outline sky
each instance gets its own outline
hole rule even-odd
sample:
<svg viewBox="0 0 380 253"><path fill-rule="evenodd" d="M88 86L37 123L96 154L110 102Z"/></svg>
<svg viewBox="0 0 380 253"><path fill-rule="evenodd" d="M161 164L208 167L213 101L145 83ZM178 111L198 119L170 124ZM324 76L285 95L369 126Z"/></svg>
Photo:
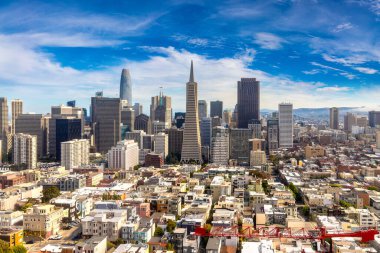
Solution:
<svg viewBox="0 0 380 253"><path fill-rule="evenodd" d="M279 102L292 102L295 108L309 108L339 106L380 108L380 0L324 0L202 1L192 0L152 1L114 0L16 1L0 0L0 96L5 96L9 100L18 98L24 100L24 112L48 113L52 105L64 104L69 100L76 100L78 106L89 107L91 97L98 91L103 91L106 97L118 97L121 69L126 68L130 69L133 85L133 103L138 102L144 104L144 112L148 114L150 99L163 87L164 94L171 96L174 111L185 111L185 85L189 77L190 60L194 61L195 79L198 83L198 98L208 101L222 100L225 108L233 108L236 103L237 91L237 81L242 77L253 77L261 82L261 108L276 109Z"/></svg>

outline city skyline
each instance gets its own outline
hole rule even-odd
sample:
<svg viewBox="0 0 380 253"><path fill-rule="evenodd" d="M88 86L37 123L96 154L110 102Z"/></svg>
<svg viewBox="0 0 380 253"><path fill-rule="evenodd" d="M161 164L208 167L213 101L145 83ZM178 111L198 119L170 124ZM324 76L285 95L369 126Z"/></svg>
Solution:
<svg viewBox="0 0 380 253"><path fill-rule="evenodd" d="M120 70L127 68L131 71L133 85L134 101L139 102L148 108L151 95L157 94L162 85L166 94L173 97L173 111L185 111L183 83L186 79L188 62L193 58L198 70L198 80L202 87L199 91L199 99L223 101L225 108L233 108L236 103L236 96L231 96L236 90L236 81L242 77L255 78L262 83L261 108L275 109L281 101L291 101L297 107L366 106L371 109L380 107L374 95L379 91L379 32L379 10L375 1L345 1L323 2L311 1L263 1L231 3L221 1L219 5L209 5L200 1L195 3L177 2L150 3L143 7L136 2L115 1L112 5L102 4L94 6L84 2L46 3L41 2L11 1L3 2L0 6L0 44L2 59L0 63L0 82L5 91L1 94L10 100L20 98L25 102L25 112L47 113L51 105L63 104L69 100L76 99L79 106L89 108L90 98L95 91L103 90L106 97L119 97ZM176 18L189 10L198 15L181 20ZM45 99L40 100L42 93Z"/></svg>

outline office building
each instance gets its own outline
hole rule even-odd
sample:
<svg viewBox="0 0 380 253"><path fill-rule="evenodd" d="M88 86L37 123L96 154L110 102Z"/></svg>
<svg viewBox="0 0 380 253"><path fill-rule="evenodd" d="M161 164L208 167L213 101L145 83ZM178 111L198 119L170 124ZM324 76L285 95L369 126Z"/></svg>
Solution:
<svg viewBox="0 0 380 253"><path fill-rule="evenodd" d="M223 116L223 102L218 100L216 101L211 101L210 104L210 117L216 117L222 118Z"/></svg>
<svg viewBox="0 0 380 253"><path fill-rule="evenodd" d="M269 153L275 151L279 148L279 132L278 119L268 119L267 122L267 139L268 151Z"/></svg>
<svg viewBox="0 0 380 253"><path fill-rule="evenodd" d="M61 146L61 142L68 141L74 139L81 139L84 132L84 128L83 109L78 107L73 107L61 105L59 106L52 106L48 126L48 143L49 155L59 160L61 156L60 152Z"/></svg>
<svg viewBox="0 0 380 253"><path fill-rule="evenodd" d="M41 114L20 114L15 121L15 133L21 133L33 135L37 136L37 156L41 158L47 155L48 149L49 117L45 117Z"/></svg>
<svg viewBox="0 0 380 253"><path fill-rule="evenodd" d="M111 148L108 153L108 167L112 169L114 169L133 170L135 166L139 164L139 148L137 143L132 140L123 140L118 142L116 146Z"/></svg>
<svg viewBox="0 0 380 253"><path fill-rule="evenodd" d="M143 134L143 140L142 149L146 149L153 150L154 148L154 135L149 134L145 134L144 136Z"/></svg>
<svg viewBox="0 0 380 253"><path fill-rule="evenodd" d="M135 122L134 129L137 130L142 130L146 133L151 133L151 122L148 115L143 114L141 114L135 117Z"/></svg>
<svg viewBox="0 0 380 253"><path fill-rule="evenodd" d="M207 101L205 100L199 100L198 103L199 117L199 121L203 118L207 117Z"/></svg>
<svg viewBox="0 0 380 253"><path fill-rule="evenodd" d="M0 97L0 140L2 140L2 156L3 160L7 160L7 143L8 123L8 109L7 98L4 97Z"/></svg>
<svg viewBox="0 0 380 253"><path fill-rule="evenodd" d="M168 154L168 135L164 133L160 132L162 133L155 134L154 137L154 149L153 147L154 153L159 154L161 155L164 160Z"/></svg>
<svg viewBox="0 0 380 253"><path fill-rule="evenodd" d="M89 148L90 150L89 140L85 139L74 139L74 140L63 142L61 142L61 165L65 167L66 170L70 170L77 167L84 165L88 165L89 163Z"/></svg>
<svg viewBox="0 0 380 253"><path fill-rule="evenodd" d="M133 106L133 110L135 111L135 116L137 116L143 113L143 105L139 103L135 103Z"/></svg>
<svg viewBox="0 0 380 253"><path fill-rule="evenodd" d="M377 131L376 134L376 148L380 150L380 131Z"/></svg>
<svg viewBox="0 0 380 253"><path fill-rule="evenodd" d="M370 127L377 127L375 126L380 125L380 111L369 111L368 116L368 123Z"/></svg>
<svg viewBox="0 0 380 253"><path fill-rule="evenodd" d="M212 119L208 117L204 118L202 118L200 124L201 143L201 146L206 146L210 147L210 146L212 131L213 126L212 125Z"/></svg>
<svg viewBox="0 0 380 253"><path fill-rule="evenodd" d="M25 165L25 169L35 169L37 166L37 137L33 135L24 134L20 133L21 134L15 134L14 136L13 147L13 156L14 164L19 165Z"/></svg>
<svg viewBox="0 0 380 253"><path fill-rule="evenodd" d="M215 116L211 118L211 122L212 128L217 127L222 125L222 120L219 116Z"/></svg>
<svg viewBox="0 0 380 253"><path fill-rule="evenodd" d="M366 128L368 125L368 121L367 117L357 117L356 120L356 125L360 127Z"/></svg>
<svg viewBox="0 0 380 253"><path fill-rule="evenodd" d="M130 132L127 132L125 138L127 140L134 140L139 145L139 149L142 149L143 147L143 136L147 135L146 134L143 130L134 130Z"/></svg>
<svg viewBox="0 0 380 253"><path fill-rule="evenodd" d="M70 107L76 107L76 101L74 100L70 100L72 101L67 101L66 105Z"/></svg>
<svg viewBox="0 0 380 253"><path fill-rule="evenodd" d="M157 168L161 168L164 164L164 158L163 160L162 155L154 153L148 153L145 157L144 166L147 167L153 166L153 167Z"/></svg>
<svg viewBox="0 0 380 253"><path fill-rule="evenodd" d="M168 127L168 126L165 122L155 121L150 123L152 124L152 134L156 134L158 133L165 132L165 129L169 128Z"/></svg>
<svg viewBox="0 0 380 253"><path fill-rule="evenodd" d="M248 128L248 124L250 120L260 120L260 82L253 78L242 78L238 81L237 107L237 128Z"/></svg>
<svg viewBox="0 0 380 253"><path fill-rule="evenodd" d="M278 115L279 121L278 119L279 127L278 125L279 133L279 148L292 148L293 146L293 105L290 103L280 103L278 109Z"/></svg>
<svg viewBox="0 0 380 253"><path fill-rule="evenodd" d="M212 133L210 159L213 164L223 165L227 165L228 164L229 156L229 130L228 128L220 127L217 127L213 128Z"/></svg>
<svg viewBox="0 0 380 253"><path fill-rule="evenodd" d="M248 128L252 130L253 132L253 138L261 138L261 130L262 126L260 120L250 120L248 124Z"/></svg>
<svg viewBox="0 0 380 253"><path fill-rule="evenodd" d="M121 138L120 123L121 125L121 100L118 98L109 98L97 96L91 98L91 105L92 127L95 142L96 152L105 153L119 142Z"/></svg>
<svg viewBox="0 0 380 253"><path fill-rule="evenodd" d="M121 111L121 122L127 132L133 131L134 130L135 118L135 112L133 108L131 107L123 107Z"/></svg>
<svg viewBox="0 0 380 253"><path fill-rule="evenodd" d="M250 160L250 166L260 166L266 163L266 155L265 151L262 150L262 144L263 140L261 139L255 138L248 141L252 142L251 143Z"/></svg>
<svg viewBox="0 0 380 253"><path fill-rule="evenodd" d="M160 94L151 98L150 112L150 116L151 122L156 122L154 121L162 122L164 123L166 127L164 128L168 128L171 126L172 114L171 101L171 97L167 96L164 95L162 91L160 91Z"/></svg>
<svg viewBox="0 0 380 253"><path fill-rule="evenodd" d="M202 162L201 146L200 135L199 123L198 118L198 84L194 80L193 62L191 62L191 66L189 82L186 85L186 121L184 131L181 162L186 163L195 162L201 164Z"/></svg>
<svg viewBox="0 0 380 253"><path fill-rule="evenodd" d="M229 138L230 149L229 147L230 154L230 159L232 159L236 160L238 164L249 164L250 156L250 147L249 140L253 138L253 133L251 129L246 128L240 129L242 128L233 128L231 130L230 128Z"/></svg>
<svg viewBox="0 0 380 253"><path fill-rule="evenodd" d="M17 133L15 131L15 123L16 119L19 115L23 113L23 101L19 99L15 99L17 100L12 100L11 102L12 118L11 133L13 134Z"/></svg>
<svg viewBox="0 0 380 253"><path fill-rule="evenodd" d="M348 111L344 117L344 130L348 132L352 132L352 126L357 125L357 118L355 114L349 112Z"/></svg>
<svg viewBox="0 0 380 253"><path fill-rule="evenodd" d="M183 141L183 129L179 129L174 126L174 127L165 130L165 131L168 136L168 151L169 155L171 155L177 157L178 160L180 160L181 154L182 145Z"/></svg>
<svg viewBox="0 0 380 253"><path fill-rule="evenodd" d="M186 113L182 112L176 112L174 118L175 124L177 128L182 128L184 123L185 123Z"/></svg>
<svg viewBox="0 0 380 253"><path fill-rule="evenodd" d="M330 128L333 129L339 129L339 109L337 107L334 107L330 108L330 119L329 124L330 122Z"/></svg>
<svg viewBox="0 0 380 253"><path fill-rule="evenodd" d="M128 69L123 69L121 74L120 87L120 100L127 100L128 104L131 105L132 105L132 83L130 73Z"/></svg>
<svg viewBox="0 0 380 253"><path fill-rule="evenodd" d="M232 112L229 110L224 110L223 115L223 123L227 125L228 126L232 125L231 124L232 118Z"/></svg>

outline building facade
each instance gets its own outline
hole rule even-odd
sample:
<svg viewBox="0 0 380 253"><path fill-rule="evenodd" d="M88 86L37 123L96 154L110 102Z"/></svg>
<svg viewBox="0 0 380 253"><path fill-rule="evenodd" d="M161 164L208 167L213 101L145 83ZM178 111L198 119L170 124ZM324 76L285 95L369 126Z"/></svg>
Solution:
<svg viewBox="0 0 380 253"><path fill-rule="evenodd" d="M199 100L198 102L199 118L199 122L202 118L207 117L208 113L207 109L208 109L207 105L207 101L205 100Z"/></svg>
<svg viewBox="0 0 380 253"><path fill-rule="evenodd" d="M139 164L139 148L137 143L132 140L125 140L118 142L116 146L111 148L108 153L108 164L109 168L114 169L133 170L134 167Z"/></svg>
<svg viewBox="0 0 380 253"><path fill-rule="evenodd" d="M216 117L222 118L223 116L223 102L218 100L216 101L211 101L210 104L210 117Z"/></svg>
<svg viewBox="0 0 380 253"><path fill-rule="evenodd" d="M339 129L339 108L335 107L331 107L333 108L330 108L330 122L329 120L330 128L333 129Z"/></svg>
<svg viewBox="0 0 380 253"><path fill-rule="evenodd" d="M128 104L131 105L132 105L132 83L130 73L128 69L123 69L121 74L120 87L120 99L123 100L127 100Z"/></svg>
<svg viewBox="0 0 380 253"><path fill-rule="evenodd" d="M37 166L37 137L33 135L24 134L20 133L21 134L16 134L14 135L13 150L13 155L14 163L17 165L25 165L27 170L28 169L35 169Z"/></svg>
<svg viewBox="0 0 380 253"><path fill-rule="evenodd" d="M237 102L237 114L238 112L237 127L240 128L247 128L250 120L260 120L260 82L253 78L242 78L238 81Z"/></svg>
<svg viewBox="0 0 380 253"><path fill-rule="evenodd" d="M19 99L15 99L17 100L12 100L11 102L12 118L11 133L13 134L17 133L15 131L15 121L18 116L23 113L23 101Z"/></svg>
<svg viewBox="0 0 380 253"><path fill-rule="evenodd" d="M76 167L78 167L82 165L88 165L89 163L89 148L90 150L89 140L85 139L75 139L70 141L64 142L61 143L61 165L65 167L68 171Z"/></svg>
<svg viewBox="0 0 380 253"><path fill-rule="evenodd" d="M293 133L294 129L293 124L293 105L290 103L281 103L278 108L279 116L278 114L279 120L278 119L279 125L279 148L292 148L293 146Z"/></svg>

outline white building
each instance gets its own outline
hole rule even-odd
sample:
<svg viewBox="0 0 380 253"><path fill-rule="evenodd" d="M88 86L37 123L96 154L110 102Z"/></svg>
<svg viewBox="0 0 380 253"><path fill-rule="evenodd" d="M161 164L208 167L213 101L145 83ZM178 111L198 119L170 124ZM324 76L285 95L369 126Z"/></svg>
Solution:
<svg viewBox="0 0 380 253"><path fill-rule="evenodd" d="M95 236L91 238L82 242L78 242L75 246L75 248L74 252L77 253L106 253L107 251L107 237Z"/></svg>
<svg viewBox="0 0 380 253"><path fill-rule="evenodd" d="M159 133L154 135L154 152L157 154L162 154L164 160L168 154L168 135L164 133Z"/></svg>
<svg viewBox="0 0 380 253"><path fill-rule="evenodd" d="M13 150L14 162L17 165L25 164L27 169L35 169L37 166L37 136L20 133L14 135L14 146Z"/></svg>
<svg viewBox="0 0 380 253"><path fill-rule="evenodd" d="M279 147L282 148L292 148L293 146L293 105L290 103L281 103L278 108L279 114Z"/></svg>
<svg viewBox="0 0 380 253"><path fill-rule="evenodd" d="M65 167L65 169L69 170L76 167L83 165L88 165L89 163L89 150L90 146L89 144L89 140L85 139L77 139L73 140L64 142L61 143L61 165Z"/></svg>
<svg viewBox="0 0 380 253"><path fill-rule="evenodd" d="M215 164L223 165L227 165L228 164L229 156L229 136L228 129L223 127L217 127L213 129L213 132L211 140L211 162Z"/></svg>
<svg viewBox="0 0 380 253"><path fill-rule="evenodd" d="M124 140L117 143L116 147L112 147L110 151L109 149L108 156L108 164L109 168L114 169L119 169L132 170L135 166L139 164L139 150L138 143L132 140Z"/></svg>

